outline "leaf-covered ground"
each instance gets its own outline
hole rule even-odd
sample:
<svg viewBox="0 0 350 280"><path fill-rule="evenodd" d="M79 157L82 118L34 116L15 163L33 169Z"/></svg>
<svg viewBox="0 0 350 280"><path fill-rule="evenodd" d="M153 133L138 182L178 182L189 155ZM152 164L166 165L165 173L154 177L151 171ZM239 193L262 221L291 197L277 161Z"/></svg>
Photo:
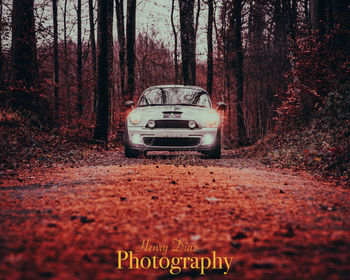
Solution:
<svg viewBox="0 0 350 280"><path fill-rule="evenodd" d="M212 251L221 256L232 257L232 264L226 276L223 270L206 269L206 279L350 279L350 189L319 181L307 174L269 168L254 161L236 158L234 152L226 151L221 160L200 159L197 154L157 154L134 160L125 160L120 150L91 155L87 154L73 163L57 164L45 169L24 169L11 176L11 172L2 174L0 189L0 279L172 279L191 279L199 277L200 270L186 269L174 276L170 274L169 269L117 269L117 250L133 251L135 256L163 256L158 252L146 252L140 247L147 239L151 245L172 246L175 239L196 251L167 252L166 256L210 257Z"/></svg>

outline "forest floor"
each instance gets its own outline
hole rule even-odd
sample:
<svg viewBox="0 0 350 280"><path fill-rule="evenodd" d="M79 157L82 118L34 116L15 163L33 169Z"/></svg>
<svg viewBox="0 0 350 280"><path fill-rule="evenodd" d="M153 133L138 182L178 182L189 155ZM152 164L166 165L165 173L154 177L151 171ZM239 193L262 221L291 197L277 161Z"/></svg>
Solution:
<svg viewBox="0 0 350 280"><path fill-rule="evenodd" d="M141 159L125 159L121 149L114 149L90 154L89 150L83 151L79 159L59 164L54 162L48 166L36 166L34 161L18 170L6 170L0 174L0 279L172 279L195 279L202 277L209 279L350 279L350 189L317 179L308 173L276 168L239 157L237 151L224 151L222 159L218 160L203 159L195 153L155 153ZM212 258L213 252L222 259L221 270L218 258L214 269ZM153 260L150 268L134 268L143 257L143 267ZM133 260L134 269L129 269L131 254L138 259ZM173 270L167 266L167 260L173 264Z"/></svg>

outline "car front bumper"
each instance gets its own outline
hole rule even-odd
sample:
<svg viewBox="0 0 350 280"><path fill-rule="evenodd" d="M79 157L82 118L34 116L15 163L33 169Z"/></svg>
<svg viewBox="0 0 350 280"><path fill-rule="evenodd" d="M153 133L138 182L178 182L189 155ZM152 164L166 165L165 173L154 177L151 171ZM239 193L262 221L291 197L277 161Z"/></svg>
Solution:
<svg viewBox="0 0 350 280"><path fill-rule="evenodd" d="M128 126L125 131L124 138L125 144L127 144L130 149L141 151L166 151L189 150L201 151L203 152L212 150L219 140L220 142L218 128L183 129L152 129L135 126Z"/></svg>

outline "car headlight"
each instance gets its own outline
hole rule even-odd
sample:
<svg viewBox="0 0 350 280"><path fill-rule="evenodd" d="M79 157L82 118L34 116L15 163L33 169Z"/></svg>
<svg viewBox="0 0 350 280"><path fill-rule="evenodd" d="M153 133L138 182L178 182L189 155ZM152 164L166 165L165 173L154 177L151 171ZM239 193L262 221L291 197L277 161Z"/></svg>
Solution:
<svg viewBox="0 0 350 280"><path fill-rule="evenodd" d="M138 111L132 111L129 115L129 120L133 125L137 125L140 121L142 116L140 112Z"/></svg>
<svg viewBox="0 0 350 280"><path fill-rule="evenodd" d="M219 122L219 117L217 113L213 112L212 113L206 114L204 117L204 121L205 127L208 127L212 128L213 127L217 127Z"/></svg>

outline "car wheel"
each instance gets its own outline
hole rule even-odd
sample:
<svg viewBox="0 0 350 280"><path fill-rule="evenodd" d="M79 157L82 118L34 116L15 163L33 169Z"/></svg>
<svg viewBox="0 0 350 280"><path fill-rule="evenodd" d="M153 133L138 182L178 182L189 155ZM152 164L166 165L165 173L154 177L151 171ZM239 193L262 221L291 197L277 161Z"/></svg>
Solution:
<svg viewBox="0 0 350 280"><path fill-rule="evenodd" d="M208 158L213 159L220 159L221 157L221 141L218 141L217 143L212 150L210 150L208 154Z"/></svg>
<svg viewBox="0 0 350 280"><path fill-rule="evenodd" d="M125 151L125 157L128 158L137 158L139 157L141 153L137 150L131 149L126 143L124 147L125 147L124 153Z"/></svg>

